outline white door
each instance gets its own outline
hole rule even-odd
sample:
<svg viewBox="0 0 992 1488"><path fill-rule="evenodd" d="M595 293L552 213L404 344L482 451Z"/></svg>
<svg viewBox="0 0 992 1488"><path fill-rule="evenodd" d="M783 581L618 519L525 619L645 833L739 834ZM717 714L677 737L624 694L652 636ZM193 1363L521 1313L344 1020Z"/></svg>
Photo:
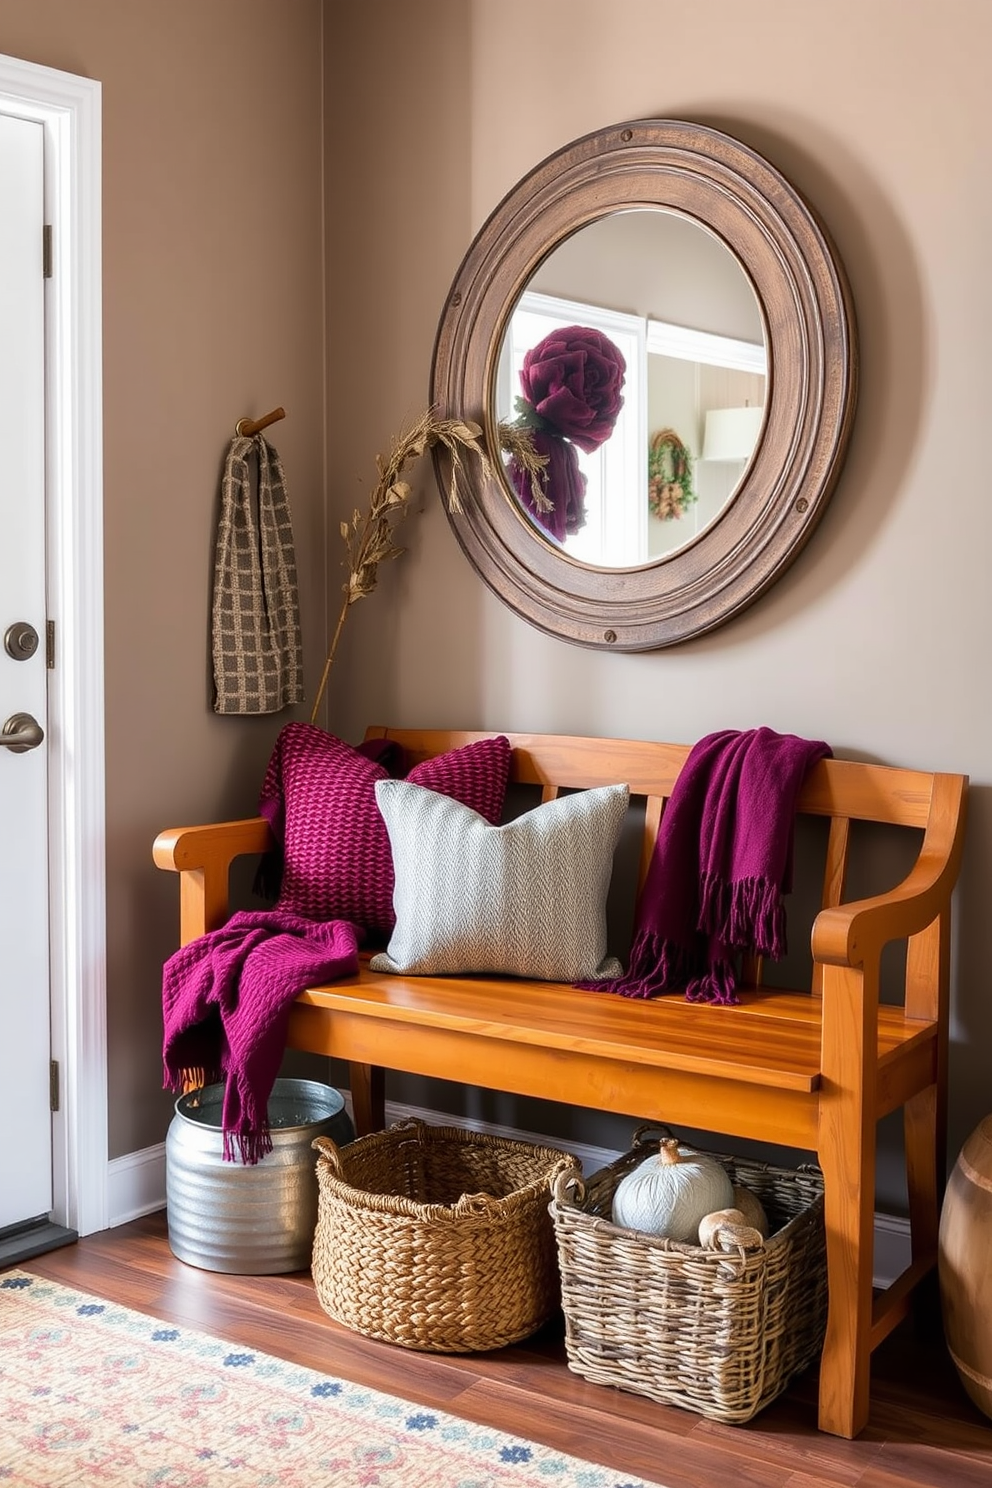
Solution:
<svg viewBox="0 0 992 1488"><path fill-rule="evenodd" d="M0 546L0 745L0 1003L0 1087L5 1115L5 1136L0 1146L0 1229L49 1214L53 1199L50 1083L51 1035L49 973L48 742L36 743L38 727L46 733L45 394L43 240L44 130L40 122L0 114ZM18 748L7 747L14 736L21 736Z"/></svg>

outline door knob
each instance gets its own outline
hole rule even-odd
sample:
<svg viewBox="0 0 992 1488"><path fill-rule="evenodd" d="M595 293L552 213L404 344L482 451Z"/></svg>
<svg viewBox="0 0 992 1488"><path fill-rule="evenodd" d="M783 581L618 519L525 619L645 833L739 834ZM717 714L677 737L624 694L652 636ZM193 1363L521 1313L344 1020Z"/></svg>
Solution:
<svg viewBox="0 0 992 1488"><path fill-rule="evenodd" d="M23 712L13 714L6 720L0 733L0 745L14 752L25 752L39 746L44 741L44 731L32 715Z"/></svg>

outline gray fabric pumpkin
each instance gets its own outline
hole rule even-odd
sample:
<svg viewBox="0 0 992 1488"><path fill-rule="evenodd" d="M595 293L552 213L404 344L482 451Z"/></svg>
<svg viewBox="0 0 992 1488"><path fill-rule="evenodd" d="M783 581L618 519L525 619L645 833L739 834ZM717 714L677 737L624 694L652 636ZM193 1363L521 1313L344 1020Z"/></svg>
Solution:
<svg viewBox="0 0 992 1488"><path fill-rule="evenodd" d="M686 1243L697 1244L700 1220L714 1211L733 1207L733 1188L730 1178L718 1162L702 1153L680 1152L677 1139L667 1138L661 1141L658 1153L649 1157L619 1182L613 1198L612 1217L615 1224Z"/></svg>

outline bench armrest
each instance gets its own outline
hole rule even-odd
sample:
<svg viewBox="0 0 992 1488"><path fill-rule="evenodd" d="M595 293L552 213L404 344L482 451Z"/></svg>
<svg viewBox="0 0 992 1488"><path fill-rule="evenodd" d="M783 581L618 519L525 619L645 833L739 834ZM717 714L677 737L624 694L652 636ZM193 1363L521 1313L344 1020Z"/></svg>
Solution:
<svg viewBox="0 0 992 1488"><path fill-rule="evenodd" d="M888 892L821 910L812 926L812 949L815 962L848 967L871 965L877 960L885 943L908 938L927 930L939 915L949 908L963 849L967 777L955 775L935 775L930 821L915 865L903 881Z"/></svg>
<svg viewBox="0 0 992 1488"><path fill-rule="evenodd" d="M231 864L239 856L264 853L276 844L265 818L257 817L232 822L168 829L155 838L152 858L159 868L180 873L180 940L183 945L224 923L229 913L229 877Z"/></svg>

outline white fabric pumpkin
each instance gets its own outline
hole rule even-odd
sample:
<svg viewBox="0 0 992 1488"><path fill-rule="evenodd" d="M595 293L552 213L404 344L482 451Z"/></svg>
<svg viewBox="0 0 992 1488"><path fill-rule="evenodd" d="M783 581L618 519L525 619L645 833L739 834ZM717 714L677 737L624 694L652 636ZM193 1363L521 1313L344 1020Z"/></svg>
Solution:
<svg viewBox="0 0 992 1488"><path fill-rule="evenodd" d="M762 1238L768 1238L770 1231L769 1221L763 1205L758 1197L750 1190L743 1186L734 1185L733 1189L734 1201L734 1207L742 1213L744 1218L744 1223L758 1230Z"/></svg>
<svg viewBox="0 0 992 1488"><path fill-rule="evenodd" d="M613 1198L612 1215L615 1224L687 1243L697 1244L700 1220L714 1211L733 1207L733 1188L729 1176L716 1160L699 1153L680 1153L678 1141L671 1138L661 1141L659 1152L649 1157L619 1182Z"/></svg>
<svg viewBox="0 0 992 1488"><path fill-rule="evenodd" d="M725 1210L716 1211L704 1217L699 1225L698 1242L703 1249L728 1251L734 1248L745 1249L760 1249L765 1240L757 1228L746 1223L744 1214L737 1207Z"/></svg>

